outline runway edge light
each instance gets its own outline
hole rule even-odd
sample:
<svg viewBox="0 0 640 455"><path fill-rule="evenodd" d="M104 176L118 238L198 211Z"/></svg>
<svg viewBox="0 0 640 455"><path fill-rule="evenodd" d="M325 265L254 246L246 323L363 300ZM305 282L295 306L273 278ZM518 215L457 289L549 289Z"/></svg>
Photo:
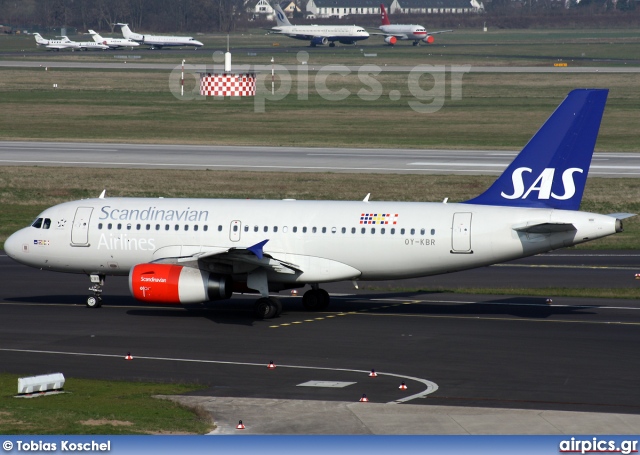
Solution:
<svg viewBox="0 0 640 455"><path fill-rule="evenodd" d="M273 361L270 361L269 366L268 364L268 369L272 370L276 368L276 366Z"/></svg>
<svg viewBox="0 0 640 455"><path fill-rule="evenodd" d="M239 420L239 422L237 426L236 424L236 429L239 430L243 430L245 429L245 425L243 424L242 420Z"/></svg>
<svg viewBox="0 0 640 455"><path fill-rule="evenodd" d="M125 360L133 360L133 358L130 352L129 351L125 357Z"/></svg>
<svg viewBox="0 0 640 455"><path fill-rule="evenodd" d="M400 386L399 387L400 390L407 390L407 386L406 386L405 382L402 382Z"/></svg>
<svg viewBox="0 0 640 455"><path fill-rule="evenodd" d="M369 377L377 377L377 374L374 369L372 369L370 375L369 373Z"/></svg>
<svg viewBox="0 0 640 455"><path fill-rule="evenodd" d="M366 395L367 394L363 394L359 401L360 402L369 402L369 400Z"/></svg>

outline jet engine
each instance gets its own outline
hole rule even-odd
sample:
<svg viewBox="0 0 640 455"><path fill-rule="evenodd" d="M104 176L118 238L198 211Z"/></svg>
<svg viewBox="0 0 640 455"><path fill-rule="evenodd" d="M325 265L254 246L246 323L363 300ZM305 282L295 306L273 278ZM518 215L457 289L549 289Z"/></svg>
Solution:
<svg viewBox="0 0 640 455"><path fill-rule="evenodd" d="M398 39L394 36L388 36L384 38L384 42L387 44L392 45L392 46L396 44L397 40Z"/></svg>
<svg viewBox="0 0 640 455"><path fill-rule="evenodd" d="M212 300L227 299L231 297L232 291L232 282L230 276L217 275L195 268L169 264L154 264L149 263L137 265L131 269L129 276L129 285L132 295L138 300L148 302L173 304L186 303L199 303Z"/></svg>
<svg viewBox="0 0 640 455"><path fill-rule="evenodd" d="M432 44L434 41L434 40L433 36L429 35L428 35L421 41L423 41L428 44Z"/></svg>
<svg viewBox="0 0 640 455"><path fill-rule="evenodd" d="M328 39L325 37L314 37L311 41L311 43L313 46L318 45L327 45L328 43Z"/></svg>

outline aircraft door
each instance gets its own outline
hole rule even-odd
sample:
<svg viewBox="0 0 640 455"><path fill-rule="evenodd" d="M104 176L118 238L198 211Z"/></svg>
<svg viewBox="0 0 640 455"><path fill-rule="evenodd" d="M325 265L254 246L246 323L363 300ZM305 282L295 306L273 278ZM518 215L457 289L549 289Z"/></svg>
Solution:
<svg viewBox="0 0 640 455"><path fill-rule="evenodd" d="M472 213L468 212L463 212L459 213L454 213L452 224L452 248L451 253L466 253L470 254L474 252L471 249L471 227Z"/></svg>
<svg viewBox="0 0 640 455"><path fill-rule="evenodd" d="M237 220L235 220L231 222L230 227L230 240L234 242L236 242L240 240L241 234L241 222Z"/></svg>
<svg viewBox="0 0 640 455"><path fill-rule="evenodd" d="M71 238L71 246L89 246L88 238L89 224L93 208L89 207L78 207L76 211L72 227Z"/></svg>

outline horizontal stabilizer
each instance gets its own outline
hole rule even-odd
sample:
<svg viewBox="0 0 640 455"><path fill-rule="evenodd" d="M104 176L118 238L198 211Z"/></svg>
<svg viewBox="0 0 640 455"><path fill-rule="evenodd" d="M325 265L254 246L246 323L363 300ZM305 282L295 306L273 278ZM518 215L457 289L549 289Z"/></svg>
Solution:
<svg viewBox="0 0 640 455"><path fill-rule="evenodd" d="M575 226L571 223L539 223L541 224L529 225L527 226L514 228L515 231L536 234L546 234L562 232L566 232L576 230Z"/></svg>
<svg viewBox="0 0 640 455"><path fill-rule="evenodd" d="M636 214L628 213L614 213L610 214L607 214L607 216L615 218L620 220L636 216Z"/></svg>

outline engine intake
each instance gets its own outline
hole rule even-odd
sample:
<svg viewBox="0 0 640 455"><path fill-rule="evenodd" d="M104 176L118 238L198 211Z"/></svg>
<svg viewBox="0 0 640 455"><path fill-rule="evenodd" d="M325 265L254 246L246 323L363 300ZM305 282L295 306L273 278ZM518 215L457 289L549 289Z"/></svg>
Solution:
<svg viewBox="0 0 640 455"><path fill-rule="evenodd" d="M311 40L311 44L314 45L327 45L328 43L328 39L325 37L315 37Z"/></svg>
<svg viewBox="0 0 640 455"><path fill-rule="evenodd" d="M384 42L387 44L391 45L395 45L397 41L397 38L394 36L388 36L384 38Z"/></svg>
<svg viewBox="0 0 640 455"><path fill-rule="evenodd" d="M173 304L188 303L199 303L212 300L229 299L232 293L232 282L230 276L217 275L194 268L168 264L139 264L132 268L129 275L129 285L131 293L139 301Z"/></svg>

